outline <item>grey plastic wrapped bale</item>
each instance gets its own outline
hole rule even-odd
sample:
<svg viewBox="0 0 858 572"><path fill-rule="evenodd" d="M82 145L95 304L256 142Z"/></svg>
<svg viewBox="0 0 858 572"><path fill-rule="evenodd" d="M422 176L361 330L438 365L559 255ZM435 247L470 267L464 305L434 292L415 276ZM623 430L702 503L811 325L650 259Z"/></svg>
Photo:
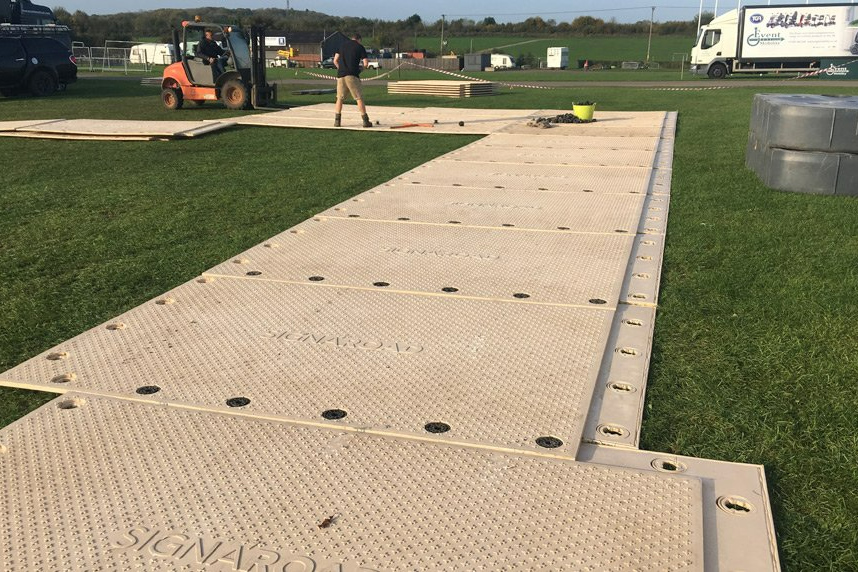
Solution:
<svg viewBox="0 0 858 572"><path fill-rule="evenodd" d="M850 96L760 94L755 97L751 121L751 131L761 136L769 147L773 147L803 151L816 151L850 153L858 154L858 97Z"/></svg>
<svg viewBox="0 0 858 572"><path fill-rule="evenodd" d="M858 97L804 95L758 94L753 101L745 164L769 187L777 190L818 194L858 196Z"/></svg>

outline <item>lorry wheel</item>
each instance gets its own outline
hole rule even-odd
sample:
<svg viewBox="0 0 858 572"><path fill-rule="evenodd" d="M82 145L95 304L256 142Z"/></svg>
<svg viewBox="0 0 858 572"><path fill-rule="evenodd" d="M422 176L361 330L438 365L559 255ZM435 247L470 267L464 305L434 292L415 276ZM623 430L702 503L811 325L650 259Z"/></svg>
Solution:
<svg viewBox="0 0 858 572"><path fill-rule="evenodd" d="M715 63L710 66L708 72L708 77L711 79L724 79L727 75L727 68L725 64L721 63Z"/></svg>
<svg viewBox="0 0 858 572"><path fill-rule="evenodd" d="M183 98L181 90L174 88L164 88L161 93L162 101L166 108L172 110L177 110L182 108L183 102Z"/></svg>
<svg viewBox="0 0 858 572"><path fill-rule="evenodd" d="M53 94L57 89L57 82L51 73L44 70L36 70L31 77L28 85L30 93L34 96L39 97L44 97Z"/></svg>
<svg viewBox="0 0 858 572"><path fill-rule="evenodd" d="M227 108L237 110L249 107L249 95L246 87L239 79L230 79L225 83L221 89L221 97L223 102Z"/></svg>

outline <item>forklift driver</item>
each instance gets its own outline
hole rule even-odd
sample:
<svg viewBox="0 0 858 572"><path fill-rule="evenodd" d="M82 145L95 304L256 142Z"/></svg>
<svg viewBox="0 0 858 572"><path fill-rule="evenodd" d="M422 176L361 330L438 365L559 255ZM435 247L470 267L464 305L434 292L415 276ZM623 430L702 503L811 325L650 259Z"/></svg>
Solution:
<svg viewBox="0 0 858 572"><path fill-rule="evenodd" d="M225 53L228 57L228 53L213 39L213 32L207 29L204 34L204 38L200 41L197 47L197 55L200 57L212 67L214 78L218 78L224 71L224 67Z"/></svg>

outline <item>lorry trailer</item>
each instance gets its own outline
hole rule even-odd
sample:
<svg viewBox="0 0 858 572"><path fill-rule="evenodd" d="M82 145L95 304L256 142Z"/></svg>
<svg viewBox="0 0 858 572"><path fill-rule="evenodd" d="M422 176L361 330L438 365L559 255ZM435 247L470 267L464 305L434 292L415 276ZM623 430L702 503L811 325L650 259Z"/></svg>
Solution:
<svg viewBox="0 0 858 572"><path fill-rule="evenodd" d="M790 4L778 5L745 6L738 10L732 10L714 19L707 25L702 27L696 43L691 53L691 72L717 80L736 73L810 72L820 70L823 65L839 65L858 58L858 4Z"/></svg>

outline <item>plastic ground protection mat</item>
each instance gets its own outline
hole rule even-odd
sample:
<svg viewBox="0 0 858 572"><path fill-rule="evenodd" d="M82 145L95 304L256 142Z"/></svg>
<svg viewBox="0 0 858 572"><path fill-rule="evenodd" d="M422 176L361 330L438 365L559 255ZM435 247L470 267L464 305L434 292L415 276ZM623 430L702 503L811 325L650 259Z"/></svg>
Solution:
<svg viewBox="0 0 858 572"><path fill-rule="evenodd" d="M60 120L45 122L30 126L23 126L16 128L15 133L24 136L28 134L73 137L77 136L86 137L146 137L179 138L194 137L233 126L234 122L172 121L146 121L112 120L77 119L73 120Z"/></svg>
<svg viewBox="0 0 858 572"><path fill-rule="evenodd" d="M591 463L678 475L700 479L702 484L705 558L705 570L746 571L776 571L780 569L776 538L769 501L764 467L760 465L734 463L665 454L661 453L584 444L580 449L579 459Z"/></svg>
<svg viewBox="0 0 858 572"><path fill-rule="evenodd" d="M356 572L414 570L703 570L712 550L747 551L746 545L724 546L719 530L705 530L704 479L688 474L673 475L650 467L627 468L355 433L164 407L69 393L0 431L0 465L3 543L0 558L4 570L174 570L185 567L208 570L307 570ZM766 531L756 529L743 540L750 544Z"/></svg>
<svg viewBox="0 0 858 572"><path fill-rule="evenodd" d="M608 167L635 167L647 169L652 168L653 150L636 150L612 148L585 148L563 149L559 147L548 149L506 147L479 145L472 145L465 148L448 153L438 160L472 163L492 163L538 165L557 165L583 167L595 166Z"/></svg>
<svg viewBox="0 0 858 572"><path fill-rule="evenodd" d="M443 294L428 296L392 293L381 287L370 290L224 278L202 278L190 282L32 358L0 376L3 385L57 392L77 391L250 416L288 419L310 424L331 424L357 431L415 436L513 449L542 450L549 448L559 455L575 457L614 312L605 304L587 308L533 304L510 297L509 301L471 300ZM440 430L431 423L444 423L450 430Z"/></svg>
<svg viewBox="0 0 858 572"><path fill-rule="evenodd" d="M632 246L634 230L608 234L591 234L463 227L451 224L437 225L317 217L266 241L205 272L205 276L319 284L498 300L513 300L524 304L528 303L615 307Z"/></svg>
<svg viewBox="0 0 858 572"><path fill-rule="evenodd" d="M656 164L661 165L648 190L641 219L641 228L636 236L620 299L621 303L614 317L610 336L606 345L583 434L584 441L616 447L637 448L639 443L659 289L670 193L670 158L672 154L672 139L662 138L656 157Z"/></svg>
<svg viewBox="0 0 858 572"><path fill-rule="evenodd" d="M454 186L418 185L396 181L381 185L335 206L319 215L324 217L357 218L364 220L408 221L419 223L448 224L452 221L464 226L507 228L595 233L614 233L619 230L633 232L639 225L641 210L646 197L642 194L580 193L572 198L567 192L535 191Z"/></svg>

